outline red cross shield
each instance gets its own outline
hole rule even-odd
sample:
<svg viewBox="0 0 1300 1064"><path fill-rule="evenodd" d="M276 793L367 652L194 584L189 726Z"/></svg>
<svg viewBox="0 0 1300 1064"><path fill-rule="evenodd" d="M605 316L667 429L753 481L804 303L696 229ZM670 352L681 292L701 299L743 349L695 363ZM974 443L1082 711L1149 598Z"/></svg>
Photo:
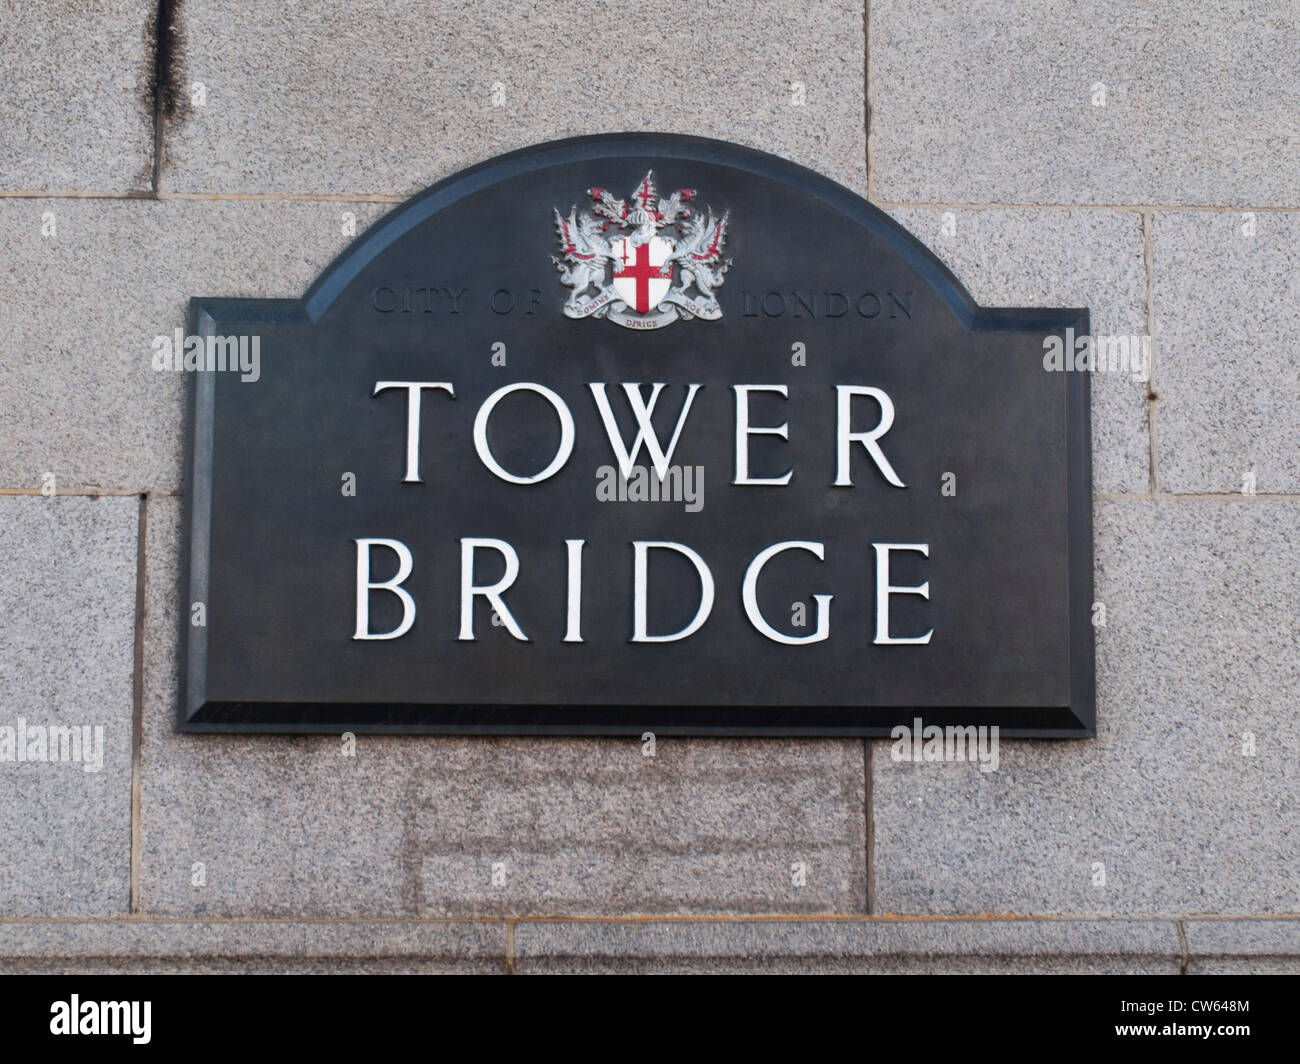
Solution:
<svg viewBox="0 0 1300 1064"><path fill-rule="evenodd" d="M619 296L639 314L645 315L655 308L668 292L672 282L672 266L663 266L674 247L670 242L655 235L648 242L633 246L631 238L617 238L610 243L613 256L613 285Z"/></svg>

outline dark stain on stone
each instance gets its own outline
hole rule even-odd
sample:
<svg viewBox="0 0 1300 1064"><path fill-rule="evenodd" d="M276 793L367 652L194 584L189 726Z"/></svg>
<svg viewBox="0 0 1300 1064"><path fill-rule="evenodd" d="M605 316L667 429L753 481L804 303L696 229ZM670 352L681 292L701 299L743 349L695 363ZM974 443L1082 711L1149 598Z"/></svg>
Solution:
<svg viewBox="0 0 1300 1064"><path fill-rule="evenodd" d="M152 46L152 66L147 81L147 99L145 103L153 117L153 157L147 184L155 196L158 192L159 180L164 161L164 137L167 126L183 118L187 110L185 96L180 81L180 57L183 53L180 20L182 0L159 0L149 33Z"/></svg>

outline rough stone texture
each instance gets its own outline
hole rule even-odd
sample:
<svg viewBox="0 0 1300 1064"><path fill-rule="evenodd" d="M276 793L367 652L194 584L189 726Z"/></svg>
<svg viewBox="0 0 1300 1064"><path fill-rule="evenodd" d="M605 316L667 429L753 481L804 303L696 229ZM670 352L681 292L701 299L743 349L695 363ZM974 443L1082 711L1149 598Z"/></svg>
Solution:
<svg viewBox="0 0 1300 1064"><path fill-rule="evenodd" d="M0 190L144 190L151 186L153 157L152 28L158 4L142 0L100 0L90 5L81 0L5 0L0 6Z"/></svg>
<svg viewBox="0 0 1300 1064"><path fill-rule="evenodd" d="M1133 499L1096 504L1097 599L1107 606L1107 627L1098 631L1098 737L1091 742L1003 742L999 772L981 773L970 763L894 763L888 740L873 744L876 911L883 913L1191 914L1293 913L1300 909L1300 839L1297 798L1300 788L1300 742L1293 724L1300 701L1300 638L1295 622L1300 600L1296 575L1300 500L1149 501ZM1094 861L1105 865L1106 886L1093 886ZM1243 732L1253 733L1256 755L1243 757Z"/></svg>
<svg viewBox="0 0 1300 1064"><path fill-rule="evenodd" d="M7 829L0 833L0 917L40 915L101 916L125 913L128 907L135 582L138 502L137 498L0 497L0 727L16 730L20 719L28 726L103 726L103 767L87 773L85 762L0 760L0 809L6 810Z"/></svg>
<svg viewBox="0 0 1300 1064"><path fill-rule="evenodd" d="M889 212L942 259L978 303L987 306L1028 306L1089 307L1093 335L1140 337L1145 333L1145 277L1140 214L1123 212L1015 210L955 210L899 208ZM1147 387L1138 374L1106 371L1092 374L1093 486L1097 492L1146 492L1149 485L1149 441L1147 425Z"/></svg>
<svg viewBox="0 0 1300 1064"><path fill-rule="evenodd" d="M352 921L343 923L278 921L164 922L132 920L111 922L0 923L0 972L11 974L47 972L110 974L137 972L210 972L279 971L339 973L348 972L505 972L506 932L504 924L431 921Z"/></svg>
<svg viewBox="0 0 1300 1064"><path fill-rule="evenodd" d="M1178 973L1183 952L1173 920L850 920L522 921L510 928L502 921L393 920L311 921L279 920L0 920L0 974L256 973L541 973L686 972L1035 973ZM1300 955L1300 920L1184 920L1190 974L1296 972Z"/></svg>
<svg viewBox="0 0 1300 1064"><path fill-rule="evenodd" d="M1259 0L1248 5L1176 5L1163 0L1052 2L1048 0L973 0L958 4L930 0L872 0L870 14L873 191L877 198L889 202L1218 205L1300 205L1300 88L1292 64L1300 44L1300 19L1291 0ZM1105 85L1105 106L1093 106L1094 85Z"/></svg>
<svg viewBox="0 0 1300 1064"><path fill-rule="evenodd" d="M1189 955L1187 974L1300 974L1300 919L1284 920L1189 920L1183 924ZM1225 1021L1230 1021L1230 1015L1224 1014Z"/></svg>
<svg viewBox="0 0 1300 1064"><path fill-rule="evenodd" d="M238 20L209 5L182 6L181 84L204 83L206 106L186 106L168 126L163 189L186 191L409 194L468 165L512 149L566 136L629 130L665 131L717 137L775 152L865 191L863 4L842 0L802 8L770 1L688 0L671 8L641 0L612 6L572 0L542 4L521 0L482 4L332 0L312 4L259 0L241 5ZM804 104L797 106L793 83L802 83Z"/></svg>
<svg viewBox="0 0 1300 1064"><path fill-rule="evenodd" d="M1247 472L1255 472L1255 490L1262 493L1300 492L1300 365L1295 354L1295 340L1300 331L1300 216L1289 212L1157 212L1153 227L1155 259L1155 308L1157 335L1158 463L1162 490L1174 492L1242 492Z"/></svg>
<svg viewBox="0 0 1300 1064"><path fill-rule="evenodd" d="M519 973L704 972L833 973L1124 973L1177 974L1179 967L1179 944L1173 923L1140 921L1093 921L804 922L788 921L710 923L684 922L520 923L514 933L515 970Z"/></svg>
<svg viewBox="0 0 1300 1064"><path fill-rule="evenodd" d="M643 757L638 740L557 740L518 738L359 737L356 759L344 758L338 737L202 736L175 734L179 499L153 498L149 505L145 729L142 762L142 910L150 914L237 915L456 915L549 913L864 912L866 904L864 750L860 741L660 740L654 760ZM794 887L790 867L797 861L807 865L807 884ZM204 864L204 886L193 885L194 863Z"/></svg>
<svg viewBox="0 0 1300 1064"><path fill-rule="evenodd" d="M315 958L302 959L283 957L250 959L240 956L199 960L159 960L149 959L66 961L58 958L9 961L0 960L0 975L97 975L101 976L146 975L428 975L505 974L504 963L499 959L469 963L456 959L427 961L419 958L407 960L386 960Z"/></svg>
<svg viewBox="0 0 1300 1064"><path fill-rule="evenodd" d="M379 204L321 203L215 203L88 200L0 199L0 232L5 233L5 271L0 276L0 440L0 487L37 489L46 470L54 472L61 489L78 485L124 489L174 490L180 488L184 397L183 373L153 371L152 339L184 326L190 296L298 296L349 242L341 215L352 212L358 234L390 208ZM42 237L42 214L55 212L56 235Z"/></svg>

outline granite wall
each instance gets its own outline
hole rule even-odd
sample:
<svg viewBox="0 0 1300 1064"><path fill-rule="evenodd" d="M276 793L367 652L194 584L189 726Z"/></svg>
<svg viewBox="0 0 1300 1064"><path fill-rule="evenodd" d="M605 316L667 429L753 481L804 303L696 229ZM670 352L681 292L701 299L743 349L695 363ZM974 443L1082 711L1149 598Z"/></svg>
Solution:
<svg viewBox="0 0 1300 1064"><path fill-rule="evenodd" d="M1300 12L1290 0L1192 7L1164 0L873 0L854 2L550 2L0 1L0 722L103 726L103 765L0 762L0 970L361 970L1300 971L1300 364L1293 348L1300 318ZM1152 377L1096 373L1093 416L1099 727L1094 741L1005 741L999 768L893 762L887 740L660 740L652 760L630 739L362 737L348 758L337 739L176 735L183 383L151 369L151 338L181 326L190 295L295 296L366 226L412 193L478 160L546 139L625 128L709 135L774 152L820 171L866 196L918 234L984 305L1089 305L1096 333L1153 337Z"/></svg>

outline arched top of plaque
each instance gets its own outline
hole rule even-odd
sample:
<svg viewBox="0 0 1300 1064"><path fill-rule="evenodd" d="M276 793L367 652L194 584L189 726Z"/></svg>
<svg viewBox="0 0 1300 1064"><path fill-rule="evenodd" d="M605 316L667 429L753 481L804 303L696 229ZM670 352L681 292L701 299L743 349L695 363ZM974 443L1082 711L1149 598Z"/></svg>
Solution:
<svg viewBox="0 0 1300 1064"><path fill-rule="evenodd" d="M765 152L715 139L660 133L613 133L558 140L524 148L469 167L427 188L380 219L328 265L301 300L309 320L318 321L345 291L404 237L442 215L480 197L502 199L497 232L480 231L482 244L458 244L443 239L429 249L429 259L443 274L454 273L456 263L501 246L503 233L514 235L512 253L525 261L531 252L544 263L553 256L561 273L541 295L548 304L557 295L573 310L605 291L609 303L625 303L621 317L600 306L588 314L641 328L724 313L727 302L736 303L739 314L760 317L842 317L867 319L908 310L903 293L877 291L869 277L855 290L843 275L857 267L874 267L887 257L922 282L967 330L1050 330L1079 322L1081 309L981 308L945 264L909 231L853 191L810 169ZM856 230L868 239L858 246L862 263L846 262L836 250L836 279L820 287L812 276L806 288L768 288L762 264L770 260L737 252L809 245L830 248L828 238ZM636 248L648 244L648 265L665 276L651 278L638 305ZM692 239L697 239L696 262L713 249L713 259L702 266L712 277L682 277ZM583 243L584 222L597 224L595 247ZM708 227L726 218L721 247L709 248L718 232ZM665 262L655 262L656 238L665 242ZM637 210L653 216L648 226Z"/></svg>

